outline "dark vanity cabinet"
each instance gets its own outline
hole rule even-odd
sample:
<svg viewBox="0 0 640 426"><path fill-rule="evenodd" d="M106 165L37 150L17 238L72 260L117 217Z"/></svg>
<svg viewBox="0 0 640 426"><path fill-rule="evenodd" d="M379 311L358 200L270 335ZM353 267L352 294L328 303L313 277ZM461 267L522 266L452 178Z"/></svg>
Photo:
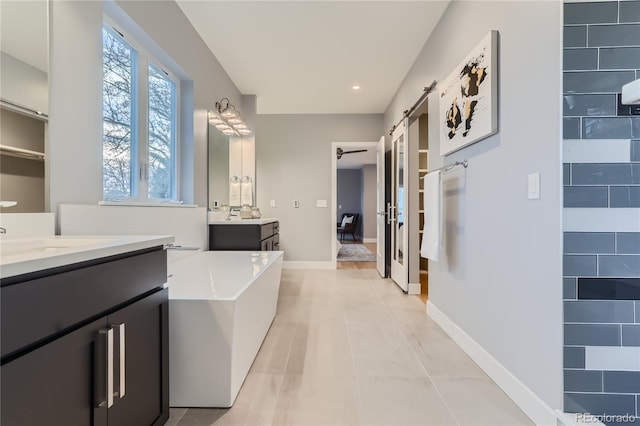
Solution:
<svg viewBox="0 0 640 426"><path fill-rule="evenodd" d="M209 224L209 250L255 251L279 251L279 221L275 221L261 224L244 224L240 223L226 224Z"/></svg>
<svg viewBox="0 0 640 426"><path fill-rule="evenodd" d="M168 418L168 290L164 285L166 281L166 252L158 247L3 279L0 286L2 359L0 370L1 392L1 425L6 426L57 425L71 426L76 425L117 426L163 425Z"/></svg>

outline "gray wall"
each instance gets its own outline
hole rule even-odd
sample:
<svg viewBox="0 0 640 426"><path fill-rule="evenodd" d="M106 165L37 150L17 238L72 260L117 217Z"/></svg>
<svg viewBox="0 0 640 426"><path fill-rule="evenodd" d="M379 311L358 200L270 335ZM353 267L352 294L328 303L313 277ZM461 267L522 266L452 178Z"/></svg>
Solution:
<svg viewBox="0 0 640 426"><path fill-rule="evenodd" d="M15 213L32 212L45 212L45 198L44 161L23 158L6 155L0 155L0 200L7 201L18 201L17 205L1 211ZM0 109L0 140L3 145L40 152L44 152L45 122L6 110Z"/></svg>
<svg viewBox="0 0 640 426"><path fill-rule="evenodd" d="M101 32L103 20L103 3L98 1L56 1L50 3L50 153L50 207L53 212L59 203L96 203L102 199L102 111ZM182 199L186 202L207 205L207 110L213 108L216 101L227 96L233 104L240 105L242 99L238 90L176 4L168 1L122 1L117 3L154 42L155 50L163 51L172 58L182 73L183 102L188 105L193 100L194 110L182 114L182 144L180 158ZM113 2L106 2L110 10L118 9Z"/></svg>
<svg viewBox="0 0 640 426"><path fill-rule="evenodd" d="M327 262L331 260L331 245L335 240L335 225L332 225L330 208L316 208L316 200L326 200L330 206L331 188L331 159L332 155L331 142L366 141L377 141L382 134L382 114L335 115L257 115L256 142L258 205L264 217L276 217L280 219L280 244L285 253L285 261L314 261ZM293 208L293 199L300 199L300 208ZM277 200L275 209L268 206L271 199Z"/></svg>
<svg viewBox="0 0 640 426"><path fill-rule="evenodd" d="M366 239L375 239L377 235L377 172L376 165L364 165L362 168L363 194L362 209L363 214L362 221L362 236Z"/></svg>
<svg viewBox="0 0 640 426"><path fill-rule="evenodd" d="M413 65L385 114L385 131L390 127L433 80L442 81L474 46L491 30L499 30L499 133L445 158L439 155L438 96L429 97L429 168L433 169L455 160L469 159L469 169L449 172L444 177L444 246L441 261L429 263L429 300L547 405L555 409L562 409L562 376L561 231L561 109L561 2L522 1L516 2L456 1L451 3ZM541 200L527 200L527 174L541 172Z"/></svg>
<svg viewBox="0 0 640 426"><path fill-rule="evenodd" d="M363 219L362 208L363 188L362 173L361 169L337 169L337 218L340 223L343 213L358 213L359 217L356 229L356 236L362 237L362 223Z"/></svg>
<svg viewBox="0 0 640 426"><path fill-rule="evenodd" d="M633 300L578 300L577 286L579 278L596 277L640 277L640 139L640 121L640 117L617 117L616 96L623 84L640 77L640 1L611 1L598 3L566 3L564 17L564 146L564 205L567 216L564 222L564 294L565 358L564 369L565 410L569 412L588 412L594 414L614 413L640 415L636 401L640 399L640 371L629 371L623 357L615 356L618 351L633 352L640 357L640 303ZM584 361L593 351L607 351L611 360L608 366L591 366ZM599 214L604 220L578 220L582 215ZM622 212L628 219L615 217ZM602 286L613 285L605 281Z"/></svg>

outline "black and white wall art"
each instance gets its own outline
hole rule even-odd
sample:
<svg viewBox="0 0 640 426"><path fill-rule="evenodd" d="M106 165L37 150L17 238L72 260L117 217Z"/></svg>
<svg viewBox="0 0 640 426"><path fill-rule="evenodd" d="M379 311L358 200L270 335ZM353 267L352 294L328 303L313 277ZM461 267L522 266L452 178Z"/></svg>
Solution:
<svg viewBox="0 0 640 426"><path fill-rule="evenodd" d="M439 99L440 103L439 114L441 133L440 154L446 155L451 153L496 133L498 129L497 91L498 85L498 32L492 29L482 40L464 59L439 86Z"/></svg>

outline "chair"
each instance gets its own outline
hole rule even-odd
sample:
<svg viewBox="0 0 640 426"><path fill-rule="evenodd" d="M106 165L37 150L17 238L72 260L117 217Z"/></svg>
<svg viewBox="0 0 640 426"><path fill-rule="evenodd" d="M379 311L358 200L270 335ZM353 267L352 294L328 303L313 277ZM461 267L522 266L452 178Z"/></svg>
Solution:
<svg viewBox="0 0 640 426"><path fill-rule="evenodd" d="M351 234L354 241L356 240L355 235L358 223L359 215L358 213L343 213L341 222L338 224L337 231L340 236L340 240L343 242L345 234ZM345 218L349 217L353 218L351 222L345 222Z"/></svg>

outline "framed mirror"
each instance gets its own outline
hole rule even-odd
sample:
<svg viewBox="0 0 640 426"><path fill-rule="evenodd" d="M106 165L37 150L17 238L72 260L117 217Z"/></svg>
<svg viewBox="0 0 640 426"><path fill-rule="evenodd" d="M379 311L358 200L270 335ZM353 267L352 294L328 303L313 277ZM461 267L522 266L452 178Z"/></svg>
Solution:
<svg viewBox="0 0 640 426"><path fill-rule="evenodd" d="M208 124L208 208L212 209L226 205L232 208L238 208L245 204L256 206L255 189L255 140L253 135L245 136L229 136L224 134L212 124Z"/></svg>
<svg viewBox="0 0 640 426"><path fill-rule="evenodd" d="M2 201L17 201L16 205L6 208L1 208L0 212L15 213L46 211L45 148L46 144L48 104L48 49L49 43L48 30L49 4L47 0L18 1L0 1L0 113L2 117L0 128L0 192Z"/></svg>
<svg viewBox="0 0 640 426"><path fill-rule="evenodd" d="M229 205L229 137L217 129L209 123L208 128L208 202L209 208L218 207L222 205Z"/></svg>

